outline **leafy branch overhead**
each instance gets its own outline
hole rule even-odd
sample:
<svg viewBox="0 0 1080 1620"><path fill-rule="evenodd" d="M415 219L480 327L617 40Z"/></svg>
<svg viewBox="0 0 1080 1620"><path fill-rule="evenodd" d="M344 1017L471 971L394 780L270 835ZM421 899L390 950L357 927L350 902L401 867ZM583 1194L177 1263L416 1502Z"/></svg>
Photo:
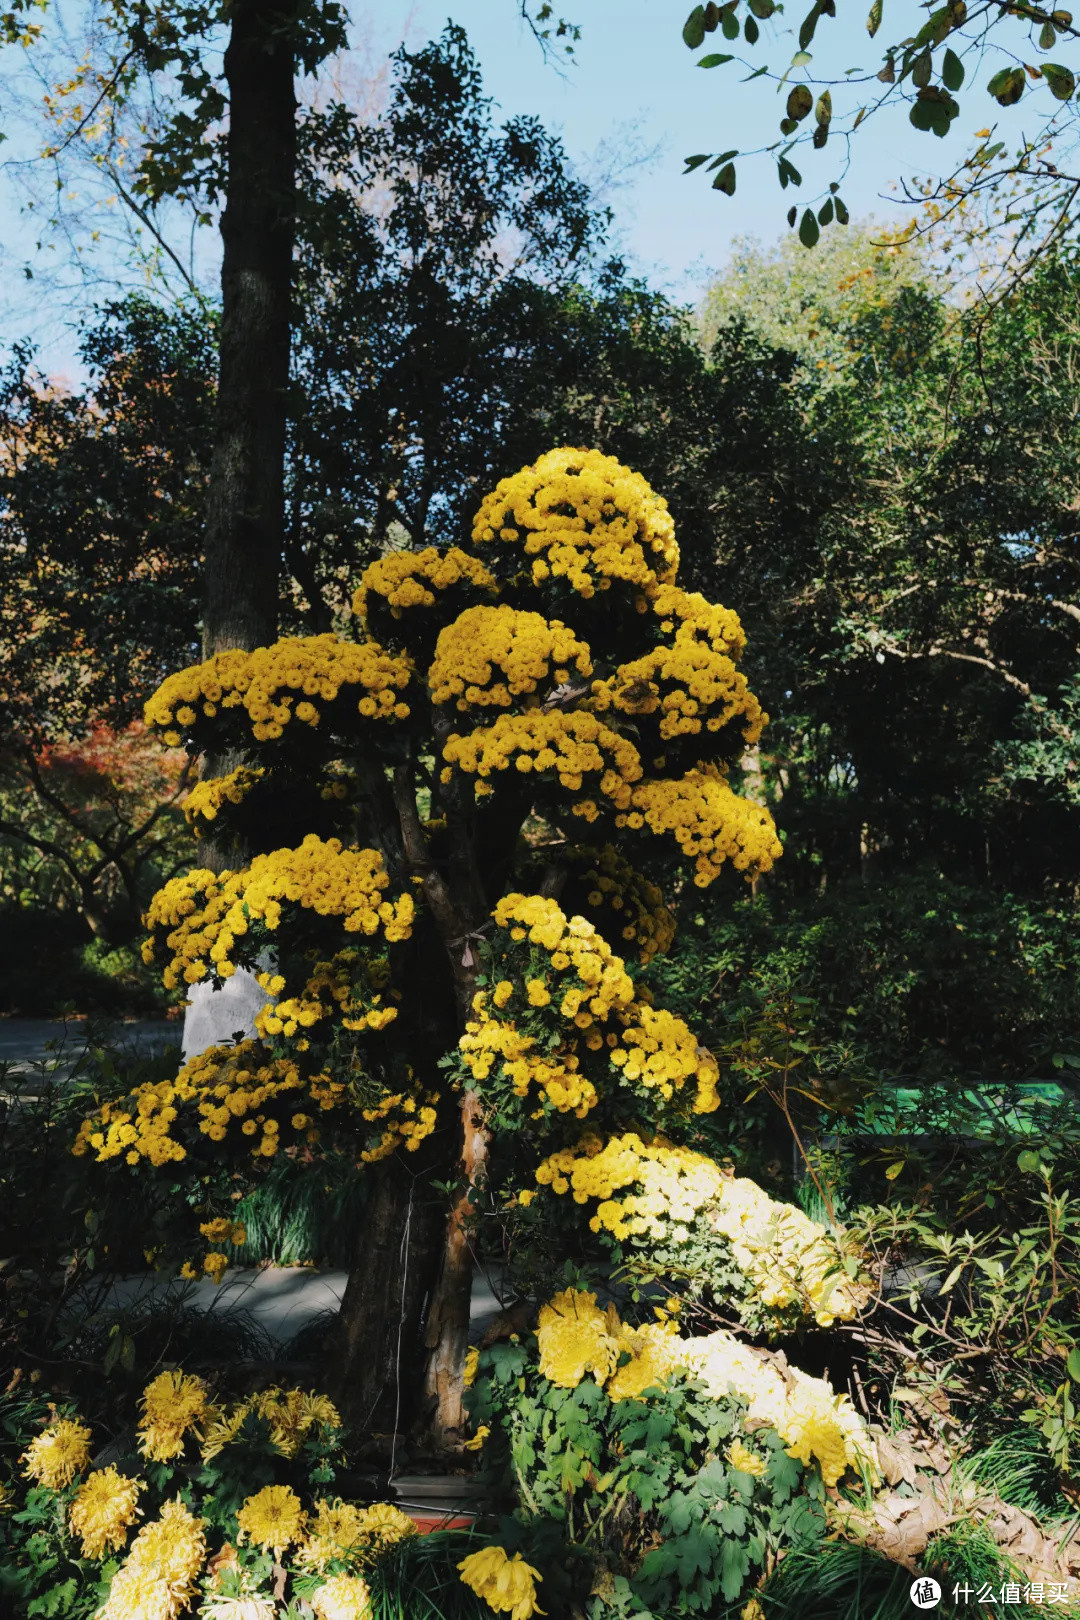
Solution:
<svg viewBox="0 0 1080 1620"><path fill-rule="evenodd" d="M803 185L803 175L792 156L798 149L835 153L833 172L806 207L791 206L787 218L807 248L815 245L824 226L849 219L839 193L850 163L853 139L870 118L897 104L906 105L910 126L943 139L961 126L964 112L980 127L971 130L966 156L931 186L929 194L950 209L966 198L994 193L1011 180L1025 195L1025 207L1009 211L1029 236L1041 220L1044 236L1057 234L1071 214L1080 179L1061 167L1076 141L1076 74L1067 61L1078 37L1071 12L1026 4L974 4L953 0L938 8L873 0L864 25L872 43L885 31L879 58L835 64L836 49L850 49L820 27L837 19L837 0L816 0L797 24L785 26L784 7L775 0L711 0L692 9L681 31L686 46L696 52L717 32L732 48L706 52L696 64L706 71L735 64L749 69L749 80L765 79L779 100L778 138L755 148L696 153L686 158L686 173L702 168L713 175L713 188L730 195L736 190L737 159L772 157L781 190ZM1024 99L1024 125L1011 140L992 120Z"/></svg>

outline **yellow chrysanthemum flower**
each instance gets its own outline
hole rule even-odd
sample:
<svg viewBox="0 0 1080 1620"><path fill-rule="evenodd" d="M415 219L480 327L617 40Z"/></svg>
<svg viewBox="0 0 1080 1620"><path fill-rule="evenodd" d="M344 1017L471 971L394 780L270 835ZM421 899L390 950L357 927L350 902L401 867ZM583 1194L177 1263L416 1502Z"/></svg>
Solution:
<svg viewBox="0 0 1080 1620"><path fill-rule="evenodd" d="M369 1587L360 1576L343 1574L332 1577L315 1591L308 1600L318 1620L365 1620L371 1613Z"/></svg>
<svg viewBox="0 0 1080 1620"><path fill-rule="evenodd" d="M92 1472L79 1488L69 1510L69 1524L72 1534L78 1536L82 1544L83 1556L100 1560L110 1551L117 1551L125 1544L128 1529L136 1519L138 1497L143 1486L141 1481L122 1475L113 1465Z"/></svg>
<svg viewBox="0 0 1080 1620"><path fill-rule="evenodd" d="M188 1606L196 1591L196 1582L206 1560L206 1544L203 1532L204 1521L195 1517L179 1498L165 1504L158 1518L146 1524L136 1537L127 1559L112 1581L107 1601L96 1620L173 1620Z"/></svg>
<svg viewBox="0 0 1080 1620"><path fill-rule="evenodd" d="M288 1545L301 1542L307 1517L299 1498L289 1486L269 1485L245 1500L237 1515L242 1540L247 1540L262 1549L272 1551L278 1560Z"/></svg>
<svg viewBox="0 0 1080 1620"><path fill-rule="evenodd" d="M164 1371L146 1387L141 1402L143 1414L138 1423L140 1451L152 1461L167 1461L182 1454L185 1434L196 1427L207 1414L210 1404L209 1391L202 1380L179 1371Z"/></svg>
<svg viewBox="0 0 1080 1620"><path fill-rule="evenodd" d="M90 1459L91 1429L76 1420L60 1419L50 1425L32 1440L23 1456L25 1474L47 1488L58 1490L70 1484L75 1475L86 1467Z"/></svg>
<svg viewBox="0 0 1080 1620"><path fill-rule="evenodd" d="M462 1582L482 1598L495 1613L509 1615L511 1620L530 1620L533 1615L544 1614L537 1601L536 1583L542 1579L538 1571L523 1560L519 1553L509 1558L503 1547L491 1546L469 1555L457 1565Z"/></svg>

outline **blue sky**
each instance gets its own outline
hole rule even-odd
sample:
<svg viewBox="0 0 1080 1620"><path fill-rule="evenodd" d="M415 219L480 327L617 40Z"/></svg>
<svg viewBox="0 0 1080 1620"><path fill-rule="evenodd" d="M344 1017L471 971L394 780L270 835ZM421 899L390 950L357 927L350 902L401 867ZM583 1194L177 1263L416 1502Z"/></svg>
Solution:
<svg viewBox="0 0 1080 1620"><path fill-rule="evenodd" d="M729 256L733 237L750 234L769 242L784 233L786 207L816 192L835 174L841 154L835 141L821 154L807 154L802 192L779 192L773 160L764 158L740 164L738 189L731 199L713 190L703 173L682 177L687 153L756 146L776 139L782 100L762 80L747 86L738 63L702 72L680 36L689 0L560 0L555 9L579 20L583 31L574 62L560 69L545 59L518 10L517 0L417 0L401 5L355 1L352 10L355 78L378 69L399 42L415 45L439 32L449 17L465 28L479 58L487 90L504 114L532 113L561 134L573 160L591 177L606 161L648 151L650 160L631 165L607 199L614 210L616 241L635 269L678 298L693 302ZM77 369L69 327L82 304L107 295L109 278L130 286L132 273L112 247L69 239L35 250L38 227L29 228L8 178L0 171L0 350L24 332L38 339L45 369L70 375ZM853 218L895 215L888 188L922 160L938 164L956 156L956 143L915 133L902 109L872 120L861 132L852 169L841 190ZM876 70L882 51L866 37L863 0L841 0L839 20L822 19L813 48L816 68L827 62L839 73L856 62ZM62 292L44 272L78 253L91 256L104 277L94 292ZM775 35L766 57L772 66L790 59L803 0L790 0L790 16L765 23L754 61L765 60L764 41ZM217 233L207 229L197 258L210 291L216 279ZM28 151L43 138L31 119L2 150L3 156ZM83 0L52 0L59 13L78 18ZM705 49L726 48L719 32L708 39ZM35 280L24 279L23 263L36 265ZM835 95L838 114L847 90Z"/></svg>

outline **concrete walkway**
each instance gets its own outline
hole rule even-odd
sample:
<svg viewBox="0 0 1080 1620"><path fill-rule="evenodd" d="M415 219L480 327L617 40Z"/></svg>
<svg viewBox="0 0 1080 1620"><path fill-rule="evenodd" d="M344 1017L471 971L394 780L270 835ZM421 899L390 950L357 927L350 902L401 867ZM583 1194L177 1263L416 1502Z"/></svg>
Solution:
<svg viewBox="0 0 1080 1620"><path fill-rule="evenodd" d="M72 1019L68 1021L0 1018L0 1065L10 1065L8 1072L16 1077L39 1071L43 1064L48 1071L67 1072L86 1051L90 1031L98 1039L106 1038L111 1046L130 1053L159 1051L171 1045L179 1048L182 1035L182 1023L163 1020L136 1020L124 1022Z"/></svg>

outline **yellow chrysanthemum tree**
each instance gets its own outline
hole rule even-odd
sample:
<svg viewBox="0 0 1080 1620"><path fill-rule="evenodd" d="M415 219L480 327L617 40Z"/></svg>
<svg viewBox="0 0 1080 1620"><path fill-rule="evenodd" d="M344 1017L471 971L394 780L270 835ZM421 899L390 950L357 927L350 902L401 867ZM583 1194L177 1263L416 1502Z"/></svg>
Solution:
<svg viewBox="0 0 1080 1620"><path fill-rule="evenodd" d="M168 883L151 904L147 950L179 997L204 980L219 986L242 967L256 974L268 1000L242 1041L205 1050L166 1085L149 1085L86 1121L76 1150L133 1170L172 1176L216 1153L258 1167L285 1153L348 1143L370 1184L335 1358L345 1410L372 1429L389 1428L392 1413L427 1411L444 1437L463 1431L472 1206L491 1146L513 1132L515 1157L541 1173L520 1203L571 1188L597 1232L642 1234L672 1188L692 1210L714 1202L716 1242L744 1248L750 1285L770 1267L740 1219L753 1201L733 1191L721 1212L717 1167L677 1161L680 1125L717 1106L717 1066L680 1018L654 1003L641 971L671 944L678 887L767 871L781 851L768 810L735 792L728 772L767 721L738 664L746 639L736 614L679 587L677 539L667 505L640 476L599 452L560 448L502 483L480 503L468 544L389 553L366 568L348 631L224 653L167 678L145 711L166 744L234 764L227 776L201 781L187 805L192 823L245 855L226 870L197 869ZM796 1224L788 1235L789 1277L770 1279L777 1308L830 1267L798 1258L810 1238ZM220 1272L228 1211L195 1208L208 1253L190 1264ZM821 1311L847 1309L830 1283Z"/></svg>

